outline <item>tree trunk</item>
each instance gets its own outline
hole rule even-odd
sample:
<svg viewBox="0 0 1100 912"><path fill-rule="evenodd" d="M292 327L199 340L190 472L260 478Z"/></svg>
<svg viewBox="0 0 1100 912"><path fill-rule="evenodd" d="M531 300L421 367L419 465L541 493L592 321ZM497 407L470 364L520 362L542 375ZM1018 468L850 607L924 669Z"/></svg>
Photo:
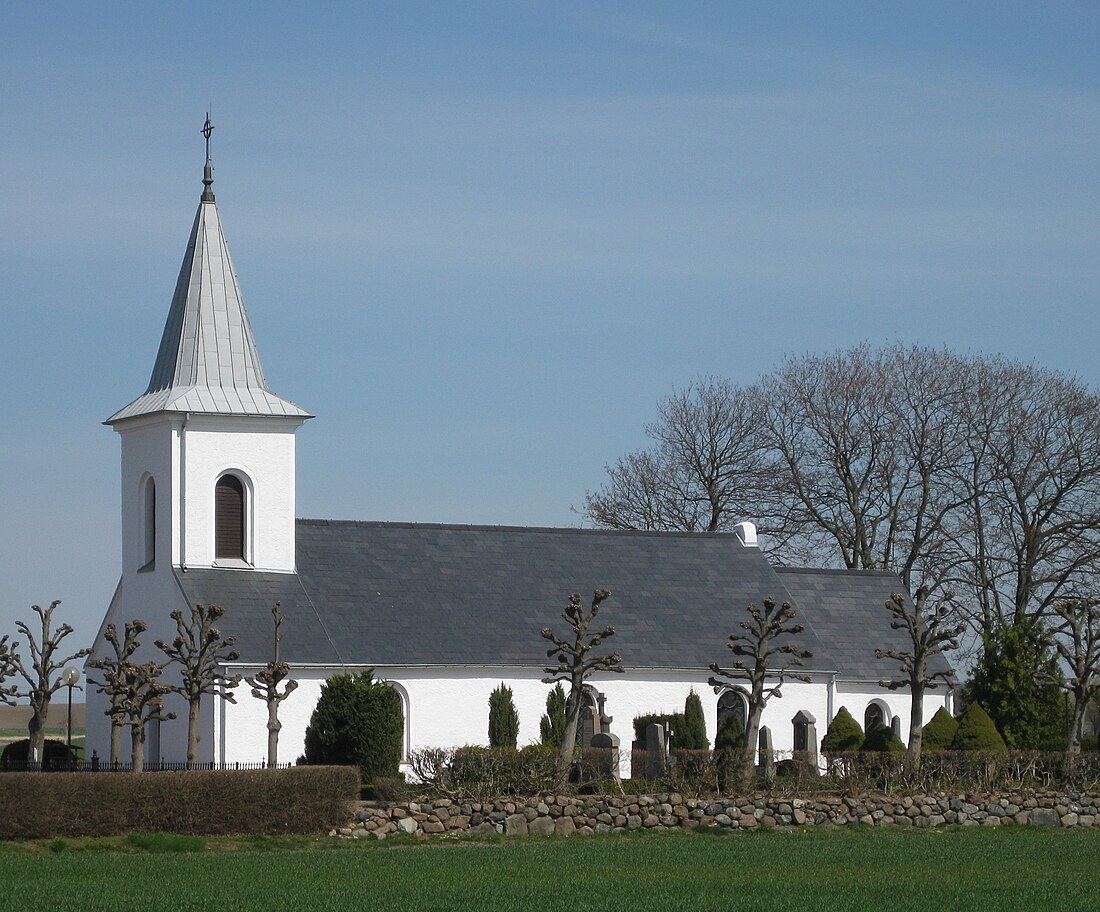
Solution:
<svg viewBox="0 0 1100 912"><path fill-rule="evenodd" d="M564 789L568 784L574 751L579 717L579 712L582 701L582 691L580 686L574 683L567 700L565 729L558 759L556 782L558 789Z"/></svg>
<svg viewBox="0 0 1100 912"><path fill-rule="evenodd" d="M267 727L268 731L267 762L268 768L275 768L278 762L277 758L279 733L281 729L281 724L278 718L278 700L268 698L268 720Z"/></svg>
<svg viewBox="0 0 1100 912"><path fill-rule="evenodd" d="M130 727L131 729L131 763L133 772L142 772L144 768L144 725L141 723L132 723Z"/></svg>
<svg viewBox="0 0 1100 912"><path fill-rule="evenodd" d="M754 700L750 706L737 775L737 788L743 792L748 791L751 787L755 770L756 749L758 740L763 707L758 701Z"/></svg>
<svg viewBox="0 0 1100 912"><path fill-rule="evenodd" d="M187 768L192 769L196 768L199 736L199 719L201 703L201 696L189 701L187 741Z"/></svg>
<svg viewBox="0 0 1100 912"><path fill-rule="evenodd" d="M915 764L919 765L921 756L923 733L923 685L911 683L911 700L910 729L907 754L910 760Z"/></svg>
<svg viewBox="0 0 1100 912"><path fill-rule="evenodd" d="M112 766L116 766L121 760L121 740L123 724L112 718L111 723L110 748L110 762Z"/></svg>
<svg viewBox="0 0 1100 912"><path fill-rule="evenodd" d="M1075 703L1070 722L1070 726L1067 735L1065 751L1068 754L1075 754L1080 752L1081 745L1080 740L1083 723L1088 707L1089 700L1081 694L1075 694Z"/></svg>
<svg viewBox="0 0 1100 912"><path fill-rule="evenodd" d="M39 769L43 766L44 758L44 750L45 732L50 700L37 695L31 698L32 714L28 724L28 732L29 738L27 763L28 769Z"/></svg>

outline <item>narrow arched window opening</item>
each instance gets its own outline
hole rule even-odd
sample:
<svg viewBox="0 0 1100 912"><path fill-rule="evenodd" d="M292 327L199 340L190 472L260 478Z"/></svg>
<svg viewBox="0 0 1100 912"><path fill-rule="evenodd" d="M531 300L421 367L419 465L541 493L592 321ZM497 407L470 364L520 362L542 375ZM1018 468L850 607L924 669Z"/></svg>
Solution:
<svg viewBox="0 0 1100 912"><path fill-rule="evenodd" d="M215 494L215 560L245 560L245 494L243 482L235 475L227 474L217 480Z"/></svg>
<svg viewBox="0 0 1100 912"><path fill-rule="evenodd" d="M150 568L155 561L156 543L156 493L154 480L150 477L146 481L143 487L143 513L142 517L143 527L143 565Z"/></svg>
<svg viewBox="0 0 1100 912"><path fill-rule="evenodd" d="M874 724L885 725L889 725L889 720L887 714L881 704L875 702L868 705L865 711L864 722L864 732L868 731Z"/></svg>

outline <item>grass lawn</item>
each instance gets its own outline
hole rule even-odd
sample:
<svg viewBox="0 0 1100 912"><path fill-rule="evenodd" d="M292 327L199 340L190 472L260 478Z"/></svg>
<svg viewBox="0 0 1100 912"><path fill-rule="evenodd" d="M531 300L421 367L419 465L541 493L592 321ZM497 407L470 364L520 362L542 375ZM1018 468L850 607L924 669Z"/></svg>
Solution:
<svg viewBox="0 0 1100 912"><path fill-rule="evenodd" d="M0 847L0 877L8 909L94 912L98 910L402 910L609 910L636 909L707 910L906 910L993 909L1094 910L1100 901L1100 832L1015 828L972 828L941 832L822 828L818 830L751 833L661 833L562 839L351 842L332 840L242 838L235 840L159 837L6 845Z"/></svg>

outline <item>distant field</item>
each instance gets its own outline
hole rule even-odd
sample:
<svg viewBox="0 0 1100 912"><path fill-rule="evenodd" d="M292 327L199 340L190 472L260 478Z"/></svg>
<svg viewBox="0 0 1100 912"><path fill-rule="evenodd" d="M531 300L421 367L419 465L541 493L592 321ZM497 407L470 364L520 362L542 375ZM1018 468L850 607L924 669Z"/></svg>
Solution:
<svg viewBox="0 0 1100 912"><path fill-rule="evenodd" d="M0 745L27 737L27 726L31 714L29 706L0 706ZM67 712L67 702L62 691L62 698L59 702L56 697L50 708L47 724L46 737L63 741L66 736ZM83 739L85 732L85 703L74 703L72 709L73 733L74 742Z"/></svg>
<svg viewBox="0 0 1100 912"><path fill-rule="evenodd" d="M0 847L0 875L8 908L76 912L162 908L169 896L172 909L235 912L268 908L307 910L519 910L543 912L570 910L819 910L1094 910L1100 901L1096 870L1100 855L1100 833L1034 828L975 828L941 832L822 827L807 831L689 834L681 832L562 839L526 838L484 841L344 842L333 840L202 840L191 837L142 837L89 844L51 843ZM190 850L165 857L173 849Z"/></svg>

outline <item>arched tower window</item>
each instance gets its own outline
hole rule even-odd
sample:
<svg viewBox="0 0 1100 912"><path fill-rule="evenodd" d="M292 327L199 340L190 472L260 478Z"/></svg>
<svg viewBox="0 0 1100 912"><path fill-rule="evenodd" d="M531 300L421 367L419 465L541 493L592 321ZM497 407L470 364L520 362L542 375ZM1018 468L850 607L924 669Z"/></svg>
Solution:
<svg viewBox="0 0 1100 912"><path fill-rule="evenodd" d="M215 560L245 560L245 536L246 528L244 484L240 478L232 474L225 474L217 480L215 492Z"/></svg>
<svg viewBox="0 0 1100 912"><path fill-rule="evenodd" d="M142 502L143 510L142 514L143 532L143 566L151 567L155 561L156 541L156 498L155 483L153 477L147 477L144 483L142 491Z"/></svg>

